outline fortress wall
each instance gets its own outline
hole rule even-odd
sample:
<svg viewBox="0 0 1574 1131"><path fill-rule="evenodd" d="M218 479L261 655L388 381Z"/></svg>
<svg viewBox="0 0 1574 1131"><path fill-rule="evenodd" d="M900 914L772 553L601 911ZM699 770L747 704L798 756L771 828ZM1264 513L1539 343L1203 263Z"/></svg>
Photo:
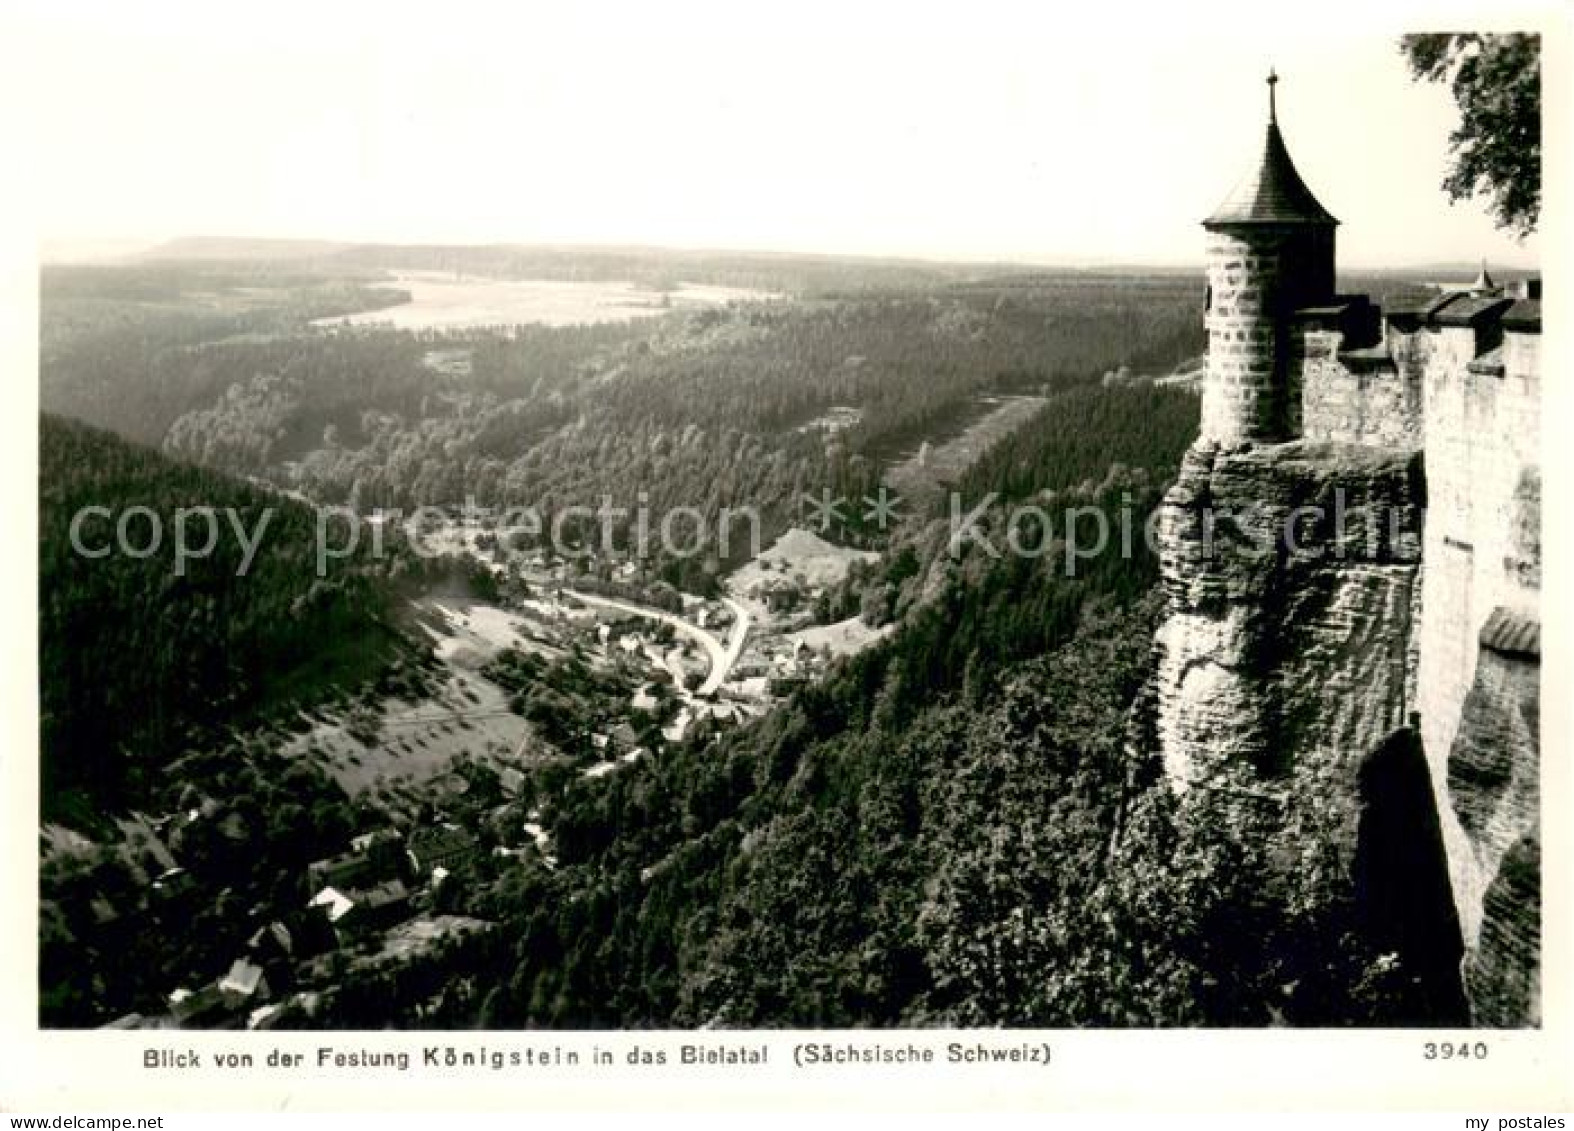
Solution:
<svg viewBox="0 0 1574 1131"><path fill-rule="evenodd" d="M1381 793L1359 797L1362 764L1373 781L1399 765L1405 782L1433 798L1429 858L1437 865L1440 839L1458 928L1444 966L1460 952L1476 1015L1513 1024L1534 1016L1538 932L1532 919L1538 860L1540 499L1539 284L1508 295L1487 280L1382 315L1367 297L1334 292L1334 221L1310 198L1270 124L1270 145L1248 193L1232 197L1207 221L1208 345L1200 432L1158 514L1161 579L1169 609L1154 644L1155 669L1132 733L1157 747L1174 788L1246 783L1247 792L1325 798L1335 816L1368 805L1368 844L1404 844L1422 807ZM1358 857L1355 827L1341 818L1328 826L1340 849ZM1304 506L1318 512L1296 520L1297 548L1287 548L1281 527ZM1381 881L1406 884L1405 868Z"/></svg>
<svg viewBox="0 0 1574 1131"><path fill-rule="evenodd" d="M1229 781L1245 769L1268 790L1296 790L1313 775L1337 812L1351 811L1361 759L1417 715L1460 934L1470 1005L1479 1023L1534 1024L1537 1013L1539 800L1540 370L1539 313L1505 319L1502 301L1482 297L1435 318L1434 310L1394 315L1371 346L1375 323L1362 323L1364 300L1340 299L1298 312L1287 333L1283 392L1301 406L1277 418L1302 437L1245 448L1203 432L1159 510L1160 568L1170 611L1155 640L1155 674L1148 693L1152 737L1176 788ZM1339 499L1346 525L1310 519L1296 533L1313 554L1264 554L1297 506L1335 511ZM1227 420L1245 404L1227 382L1214 385ZM1255 364L1232 351L1225 368Z"/></svg>
<svg viewBox="0 0 1574 1131"><path fill-rule="evenodd" d="M1502 339L1502 373L1470 371L1482 343L1478 329L1463 326L1418 329L1411 347L1422 359L1428 504L1417 697L1424 744L1443 820L1444 837L1467 950L1476 944L1486 888L1496 874L1497 858L1485 857L1462 826L1457 812L1469 799L1451 797L1449 762L1460 735L1460 722L1481 664L1480 635L1493 610L1501 607L1535 615L1539 607L1540 557L1539 516L1539 336L1510 332Z"/></svg>
<svg viewBox="0 0 1574 1131"><path fill-rule="evenodd" d="M1419 664L1419 706L1423 716L1423 740L1435 784L1446 781L1446 757L1475 664L1475 638L1490 609L1474 608L1477 544L1472 521L1471 476L1482 438L1467 433L1467 364L1476 357L1472 331L1420 329L1415 347L1423 358L1424 440L1428 498L1425 549L1428 568L1423 587L1423 635ZM1468 415L1478 420L1486 407L1478 393Z"/></svg>
<svg viewBox="0 0 1574 1131"><path fill-rule="evenodd" d="M1418 365L1397 365L1393 361L1350 363L1338 356L1345 336L1334 330L1310 330L1301 335L1300 353L1302 434L1309 439L1415 449L1423 444L1422 378Z"/></svg>

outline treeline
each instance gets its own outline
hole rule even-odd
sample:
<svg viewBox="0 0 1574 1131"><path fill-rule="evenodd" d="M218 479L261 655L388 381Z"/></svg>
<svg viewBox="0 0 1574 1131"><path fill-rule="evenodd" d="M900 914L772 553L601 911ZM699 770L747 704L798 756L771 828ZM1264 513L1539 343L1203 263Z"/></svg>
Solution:
<svg viewBox="0 0 1574 1131"><path fill-rule="evenodd" d="M952 264L914 260L649 248L480 246L390 246L368 245L336 251L312 260L321 269L427 270L502 278L577 281L630 281L655 290L670 290L684 283L713 285L800 296L865 292L880 289L933 287L967 279L1019 273L1021 268L1006 265Z"/></svg>
<svg viewBox="0 0 1574 1131"><path fill-rule="evenodd" d="M218 358L201 347L222 341L231 347L299 333L310 320L388 306L406 297L400 291L351 278L328 278L285 271L266 263L221 265L143 264L124 266L45 266L40 275L40 397L43 410L81 419L142 443L161 445L171 424L185 412L211 404L233 385L270 371L244 350Z"/></svg>
<svg viewBox="0 0 1574 1131"><path fill-rule="evenodd" d="M993 492L1012 500L1028 499L1043 491L1056 491L1101 481L1113 466L1151 469L1166 474L1179 466L1179 458L1197 435L1200 405L1197 394L1179 387L1138 384L1126 386L1085 385L1057 393L1027 423L991 447L964 474L957 488L965 500L979 499Z"/></svg>
<svg viewBox="0 0 1574 1131"><path fill-rule="evenodd" d="M766 539L797 520L806 493L859 499L874 489L887 462L977 412L981 392L1055 392L1094 383L1104 370L1150 356L1171 364L1196 352L1200 336L1194 281L1185 276L1125 277L1059 273L821 300L738 305L676 314L635 324L440 333L355 329L278 329L281 312L271 305L216 326L204 314L170 315L168 302L127 302L98 309L102 325L53 329L43 368L44 400L216 468L298 489L313 499L369 509L462 502L532 506L542 513L601 502L660 515L681 507L696 509L713 531L723 509L754 508ZM729 559L714 545L703 556L656 563L666 579L704 593ZM226 274L181 276L165 266L151 277L164 292L178 286L194 311L198 284L222 288ZM835 406L857 410L857 425L833 435L814 423ZM861 545L879 542L851 516L832 535ZM80 307L45 308L46 326Z"/></svg>

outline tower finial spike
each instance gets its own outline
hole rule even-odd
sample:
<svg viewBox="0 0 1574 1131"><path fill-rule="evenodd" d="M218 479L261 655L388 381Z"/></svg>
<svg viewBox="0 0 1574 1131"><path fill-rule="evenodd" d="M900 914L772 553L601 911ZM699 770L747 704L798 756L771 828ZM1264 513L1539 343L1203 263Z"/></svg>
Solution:
<svg viewBox="0 0 1574 1131"><path fill-rule="evenodd" d="M1276 86L1279 80L1275 70L1271 66L1267 81L1269 92L1269 99L1270 121L1276 123Z"/></svg>

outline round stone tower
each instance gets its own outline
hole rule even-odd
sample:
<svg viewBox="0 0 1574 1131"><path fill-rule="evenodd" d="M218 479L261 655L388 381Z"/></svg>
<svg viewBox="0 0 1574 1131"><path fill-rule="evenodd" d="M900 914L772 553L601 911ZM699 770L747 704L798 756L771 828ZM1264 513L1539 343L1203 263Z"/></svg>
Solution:
<svg viewBox="0 0 1574 1131"><path fill-rule="evenodd" d="M1209 338L1200 438L1228 447L1290 439L1298 432L1297 389L1293 387L1291 316L1295 310L1330 300L1334 292L1334 239L1337 222L1316 200L1295 169L1277 125L1275 90L1278 76L1269 73L1269 119L1264 147L1257 165L1203 224L1208 233L1207 256L1208 299L1205 320Z"/></svg>

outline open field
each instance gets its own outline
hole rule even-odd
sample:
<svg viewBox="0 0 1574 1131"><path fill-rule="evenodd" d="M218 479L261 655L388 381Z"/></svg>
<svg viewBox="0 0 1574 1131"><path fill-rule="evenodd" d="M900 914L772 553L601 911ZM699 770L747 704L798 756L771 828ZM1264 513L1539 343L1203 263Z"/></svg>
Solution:
<svg viewBox="0 0 1574 1131"><path fill-rule="evenodd" d="M816 653L826 651L832 659L859 652L891 634L895 627L892 623L873 629L857 616L843 621L825 625L818 625L788 634L786 638L791 645L803 644Z"/></svg>
<svg viewBox="0 0 1574 1131"><path fill-rule="evenodd" d="M844 579L854 563L877 560L878 554L834 545L811 531L795 527L787 531L757 557L739 568L730 576L729 587L735 594L748 595L764 581L773 578L793 578L813 589L821 589L838 584Z"/></svg>
<svg viewBox="0 0 1574 1131"><path fill-rule="evenodd" d="M953 485L990 446L1009 435L1029 420L1047 402L1044 397L1023 395L987 395L979 398L979 404L988 407L986 411L958 435L937 444L926 444L890 469L885 476L886 484L899 493L920 494Z"/></svg>
<svg viewBox="0 0 1574 1131"><path fill-rule="evenodd" d="M316 320L315 326L380 326L406 330L454 329L532 324L559 326L623 321L651 317L681 309L724 305L736 301L756 301L776 297L765 292L733 287L681 284L675 290L659 291L626 282L492 279L456 277L444 272L424 271L397 274L393 284L411 294L410 301L397 306Z"/></svg>
<svg viewBox="0 0 1574 1131"><path fill-rule="evenodd" d="M522 619L492 605L454 598L425 601L423 624L435 640L435 653L449 666L450 676L436 697L416 703L390 698L374 705L363 715L353 718L334 713L314 720L313 728L289 742L285 753L316 758L352 798L387 786L439 786L461 756L506 761L534 747L531 725L510 709L506 692L476 671L500 651L512 647L546 653L554 651L529 635Z"/></svg>
<svg viewBox="0 0 1574 1131"><path fill-rule="evenodd" d="M529 745L531 725L510 710L505 693L494 684L472 673L456 669L437 697L414 704L392 699L375 706L373 716L362 726L337 714L327 717L285 747L285 754L315 757L351 798L390 785L429 786L451 773L456 759L463 755L502 759Z"/></svg>
<svg viewBox="0 0 1574 1131"><path fill-rule="evenodd" d="M561 650L543 641L539 632L533 630L528 618L482 601L455 597L442 597L422 601L423 611L430 614L426 621L428 633L434 638L436 656L458 666L474 670L483 666L500 652L513 648L550 657L559 654Z"/></svg>

